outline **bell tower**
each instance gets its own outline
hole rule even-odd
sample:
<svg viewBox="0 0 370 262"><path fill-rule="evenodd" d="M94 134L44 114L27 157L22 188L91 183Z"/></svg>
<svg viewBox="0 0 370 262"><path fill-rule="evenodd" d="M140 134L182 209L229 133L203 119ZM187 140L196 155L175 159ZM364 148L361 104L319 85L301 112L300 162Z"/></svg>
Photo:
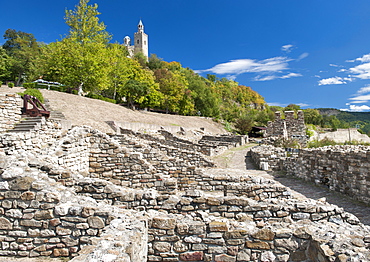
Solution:
<svg viewBox="0 0 370 262"><path fill-rule="evenodd" d="M140 19L138 26L138 32L134 33L134 53L142 52L147 58L148 56L148 36L145 32L144 34L144 26L141 20Z"/></svg>

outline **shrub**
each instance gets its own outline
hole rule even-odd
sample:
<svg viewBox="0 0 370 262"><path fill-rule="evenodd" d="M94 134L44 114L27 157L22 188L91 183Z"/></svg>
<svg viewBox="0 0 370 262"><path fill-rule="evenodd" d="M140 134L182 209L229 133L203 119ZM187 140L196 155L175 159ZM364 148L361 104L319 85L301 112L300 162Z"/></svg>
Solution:
<svg viewBox="0 0 370 262"><path fill-rule="evenodd" d="M15 84L13 82L9 82L8 85L9 88L13 88Z"/></svg>
<svg viewBox="0 0 370 262"><path fill-rule="evenodd" d="M325 138L321 140L315 140L308 142L307 147L310 148L315 148L320 147L333 145L337 145L338 143L335 142L335 141L328 138Z"/></svg>
<svg viewBox="0 0 370 262"><path fill-rule="evenodd" d="M23 86L25 89L32 88L36 88L37 87L37 83L31 82L29 83L24 83Z"/></svg>
<svg viewBox="0 0 370 262"><path fill-rule="evenodd" d="M27 89L22 93L17 93L23 97L25 95L30 95L35 97L42 103L44 103L44 98L42 94L38 89L29 88Z"/></svg>
<svg viewBox="0 0 370 262"><path fill-rule="evenodd" d="M105 97L101 95L95 94L90 92L85 96L87 97L95 99L97 99L108 102L112 103L116 103L116 100Z"/></svg>

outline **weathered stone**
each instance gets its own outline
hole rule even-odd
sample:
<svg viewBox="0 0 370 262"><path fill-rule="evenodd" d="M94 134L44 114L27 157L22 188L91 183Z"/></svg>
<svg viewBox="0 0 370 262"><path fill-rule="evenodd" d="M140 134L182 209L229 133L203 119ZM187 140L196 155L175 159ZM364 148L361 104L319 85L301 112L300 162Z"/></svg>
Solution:
<svg viewBox="0 0 370 262"><path fill-rule="evenodd" d="M154 217L152 221L152 227L162 229L175 229L176 226L175 221L176 223L175 219L167 217Z"/></svg>
<svg viewBox="0 0 370 262"><path fill-rule="evenodd" d="M35 180L34 178L25 176L27 177L20 177L13 180L9 182L9 188L12 190L16 191L18 190L23 191L28 190L30 189L32 184Z"/></svg>
<svg viewBox="0 0 370 262"><path fill-rule="evenodd" d="M188 251L189 249L188 245L187 245L182 241L178 241L176 242L175 242L173 247L175 252L180 253L182 253Z"/></svg>
<svg viewBox="0 0 370 262"><path fill-rule="evenodd" d="M11 230L13 227L12 223L7 219L3 217L0 217L0 229L3 230Z"/></svg>
<svg viewBox="0 0 370 262"><path fill-rule="evenodd" d="M223 232L228 231L228 224L225 222L215 221L213 221L209 223L209 230L212 232L216 231L217 232Z"/></svg>
<svg viewBox="0 0 370 262"><path fill-rule="evenodd" d="M206 226L203 222L197 221L193 221L189 223L189 234L193 235L197 235L204 234L206 231Z"/></svg>
<svg viewBox="0 0 370 262"><path fill-rule="evenodd" d="M288 250L293 251L297 250L299 246L297 242L298 241L296 241L292 239L282 238L284 239L275 239L274 244L277 247L282 247Z"/></svg>
<svg viewBox="0 0 370 262"><path fill-rule="evenodd" d="M65 257L69 256L69 250L66 248L61 248L59 249L54 249L53 252L53 256L58 257Z"/></svg>
<svg viewBox="0 0 370 262"><path fill-rule="evenodd" d="M153 247L156 251L161 252L169 252L171 249L171 244L167 242L155 242L153 245Z"/></svg>
<svg viewBox="0 0 370 262"><path fill-rule="evenodd" d="M105 227L105 224L103 220L99 217L95 216L90 216L92 217L88 217L87 221L90 227L92 228L96 228L100 229Z"/></svg>
<svg viewBox="0 0 370 262"><path fill-rule="evenodd" d="M72 230L67 228L65 228L58 226L57 228L56 226L56 231L57 235L70 235L72 232Z"/></svg>
<svg viewBox="0 0 370 262"><path fill-rule="evenodd" d="M61 241L68 247L75 246L79 244L79 243L78 239L74 239L69 236L65 237L63 237Z"/></svg>
<svg viewBox="0 0 370 262"><path fill-rule="evenodd" d="M20 225L28 227L42 227L43 223L42 225L42 221L37 221L33 219L29 220L22 220L20 221Z"/></svg>
<svg viewBox="0 0 370 262"><path fill-rule="evenodd" d="M183 261L202 261L203 259L204 253L201 251L195 251L197 252L192 252L184 253L180 254L179 258Z"/></svg>
<svg viewBox="0 0 370 262"><path fill-rule="evenodd" d="M23 192L20 197L23 201L27 201L35 199L36 194L35 193L31 191L26 191L28 192Z"/></svg>
<svg viewBox="0 0 370 262"><path fill-rule="evenodd" d="M275 235L276 234L269 229L266 228L259 230L257 233L253 234L253 237L257 239L270 241L274 239Z"/></svg>
<svg viewBox="0 0 370 262"><path fill-rule="evenodd" d="M262 250L270 249L270 245L266 242L258 241L247 241L246 244L247 247L253 249L264 249Z"/></svg>
<svg viewBox="0 0 370 262"><path fill-rule="evenodd" d="M243 250L239 252L237 256L237 261L244 262L246 262L251 260L251 254L250 250Z"/></svg>
<svg viewBox="0 0 370 262"><path fill-rule="evenodd" d="M216 255L215 258L215 262L234 262L236 261L236 257L227 255L226 254L222 254L220 255Z"/></svg>
<svg viewBox="0 0 370 262"><path fill-rule="evenodd" d="M178 223L176 226L176 232L177 230L178 234L183 235L187 234L189 230L189 228L188 224L182 223Z"/></svg>
<svg viewBox="0 0 370 262"><path fill-rule="evenodd" d="M50 219L54 218L53 210L51 209L47 209L49 210L44 210L36 211L35 214L34 218L37 220L41 220Z"/></svg>

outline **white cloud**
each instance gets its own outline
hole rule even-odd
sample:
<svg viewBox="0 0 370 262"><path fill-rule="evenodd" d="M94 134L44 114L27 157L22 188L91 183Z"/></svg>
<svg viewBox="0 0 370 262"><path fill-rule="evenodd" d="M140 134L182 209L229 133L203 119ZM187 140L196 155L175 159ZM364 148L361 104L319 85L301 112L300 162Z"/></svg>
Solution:
<svg viewBox="0 0 370 262"><path fill-rule="evenodd" d="M309 104L303 103L298 103L295 105L299 105L301 107L305 107L309 106Z"/></svg>
<svg viewBox="0 0 370 262"><path fill-rule="evenodd" d="M242 59L232 60L228 62L219 64L209 69L203 70L198 70L195 72L200 73L205 72L209 72L222 75L224 74L233 75L237 75L245 73L254 73L271 74L281 72L288 69L288 63L291 59L284 57L275 57L267 59L258 61L253 59Z"/></svg>
<svg viewBox="0 0 370 262"><path fill-rule="evenodd" d="M366 86L361 88L357 91L357 95L358 94L370 93L370 84Z"/></svg>
<svg viewBox="0 0 370 262"><path fill-rule="evenodd" d="M285 107L289 104L284 104L277 102L273 102L269 103L266 103L270 106L274 106Z"/></svg>
<svg viewBox="0 0 370 262"><path fill-rule="evenodd" d="M297 73L290 73L288 74L280 77L278 78L285 79L286 79L294 77L298 77L303 76L301 74Z"/></svg>
<svg viewBox="0 0 370 262"><path fill-rule="evenodd" d="M370 101L370 94L366 94L368 95L360 95L350 98L349 99L349 100L353 100L352 104L353 103L365 103L369 101Z"/></svg>
<svg viewBox="0 0 370 262"><path fill-rule="evenodd" d="M343 78L339 77L330 77L332 78L322 79L317 83L320 85L333 85L342 84L346 84L346 83Z"/></svg>
<svg viewBox="0 0 370 262"><path fill-rule="evenodd" d="M359 61L363 63L366 62L370 62L370 54L366 54L366 55L361 56L363 57L357 58L356 57L355 61Z"/></svg>
<svg viewBox="0 0 370 262"><path fill-rule="evenodd" d="M353 105L349 104L350 109L341 109L341 111L359 112L370 111L370 107L366 105L359 105L361 106Z"/></svg>
<svg viewBox="0 0 370 262"><path fill-rule="evenodd" d="M281 49L282 51L287 53L291 52L294 46L290 44L289 45L285 45L281 47Z"/></svg>
<svg viewBox="0 0 370 262"><path fill-rule="evenodd" d="M352 76L357 78L364 79L370 79L370 63L364 63L349 69L349 71L353 74Z"/></svg>
<svg viewBox="0 0 370 262"><path fill-rule="evenodd" d="M307 52L303 53L298 57L297 61L299 61L309 56L309 53L305 53Z"/></svg>

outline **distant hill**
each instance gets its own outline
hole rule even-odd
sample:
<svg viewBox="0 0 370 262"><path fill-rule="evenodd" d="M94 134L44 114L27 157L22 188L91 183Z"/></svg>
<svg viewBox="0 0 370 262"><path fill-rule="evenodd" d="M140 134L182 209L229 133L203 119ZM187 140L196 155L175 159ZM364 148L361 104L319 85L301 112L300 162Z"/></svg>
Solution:
<svg viewBox="0 0 370 262"><path fill-rule="evenodd" d="M329 108L318 108L317 110L319 111L321 115L326 115L328 116L335 115L339 120L347 122L353 122L360 121L370 123L370 112L353 112L341 111L337 109Z"/></svg>

